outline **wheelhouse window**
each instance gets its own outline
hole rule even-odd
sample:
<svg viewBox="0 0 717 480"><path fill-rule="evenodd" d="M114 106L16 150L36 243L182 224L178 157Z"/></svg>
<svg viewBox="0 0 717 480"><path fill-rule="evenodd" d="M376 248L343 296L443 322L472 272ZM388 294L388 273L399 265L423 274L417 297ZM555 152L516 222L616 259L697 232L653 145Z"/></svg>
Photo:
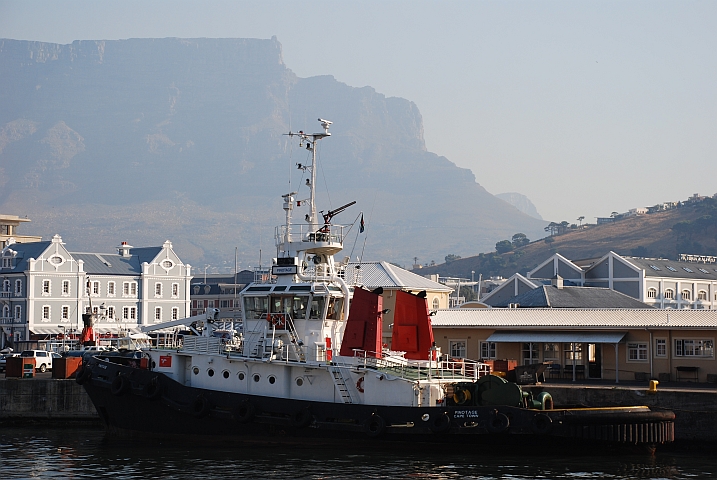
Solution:
<svg viewBox="0 0 717 480"><path fill-rule="evenodd" d="M449 346L450 356L454 358L466 358L466 340L449 340Z"/></svg>
<svg viewBox="0 0 717 480"><path fill-rule="evenodd" d="M252 319L260 319L265 318L268 312L268 297L244 297L244 310L245 318L249 320Z"/></svg>
<svg viewBox="0 0 717 480"><path fill-rule="evenodd" d="M689 357L714 358L714 339L674 339L674 355L678 357Z"/></svg>
<svg viewBox="0 0 717 480"><path fill-rule="evenodd" d="M342 320L343 318L343 303L344 299L340 297L330 297L327 315L327 319Z"/></svg>
<svg viewBox="0 0 717 480"><path fill-rule="evenodd" d="M647 350L648 352L648 347L647 343L627 343L628 361L647 361L648 357Z"/></svg>

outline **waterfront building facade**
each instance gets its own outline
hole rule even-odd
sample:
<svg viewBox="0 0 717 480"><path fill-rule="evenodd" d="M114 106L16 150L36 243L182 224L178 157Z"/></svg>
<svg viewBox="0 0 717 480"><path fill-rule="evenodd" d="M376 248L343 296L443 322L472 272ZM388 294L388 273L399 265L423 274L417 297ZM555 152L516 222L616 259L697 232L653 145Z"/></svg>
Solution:
<svg viewBox="0 0 717 480"><path fill-rule="evenodd" d="M19 343L64 337L75 338L83 328L82 314L91 311L97 315L95 330L99 335L115 335L138 330L140 326L186 317L190 310L189 292L191 276L191 266L182 262L173 250L171 242L166 240L162 246L135 248L124 242L117 248L117 253L86 253L70 252L58 234L49 241L13 243L5 246L0 253L0 278L2 282L0 304L0 343Z"/></svg>

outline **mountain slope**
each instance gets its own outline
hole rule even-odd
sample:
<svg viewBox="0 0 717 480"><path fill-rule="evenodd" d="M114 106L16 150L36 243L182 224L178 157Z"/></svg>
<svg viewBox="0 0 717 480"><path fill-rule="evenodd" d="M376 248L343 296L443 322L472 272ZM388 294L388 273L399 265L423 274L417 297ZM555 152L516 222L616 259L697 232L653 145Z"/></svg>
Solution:
<svg viewBox="0 0 717 480"><path fill-rule="evenodd" d="M624 255L676 259L680 253L710 255L717 255L717 199L707 199L700 203L658 213L630 217L611 223L583 229L570 230L564 234L551 237L552 243L541 239L514 251L499 255L494 252L460 259L447 263L417 270L421 275L436 274L456 277L471 278L471 271L476 280L481 273L485 278L498 275L507 277L517 272L524 274L556 252L572 260L600 257L611 251Z"/></svg>
<svg viewBox="0 0 717 480"><path fill-rule="evenodd" d="M318 209L334 208L355 199L359 203L335 220L347 224L364 210L368 237L349 240L346 253L364 256L408 263L414 255L426 259L490 248L496 241L520 231L536 238L545 225L493 196L480 186L472 173L424 149L422 118L414 103L398 98L387 98L369 87L353 88L327 76L300 79L283 64L280 44L274 39L165 39L79 41L66 45L0 39L0 207L4 212L29 216L34 222L23 227L23 232L48 237L57 232L76 250L105 251L125 240L135 245L157 244L169 237L183 259L195 265L233 266L235 246L244 267L273 254L273 226L283 221L280 195L304 183L294 164L306 162L308 153L282 134L292 130L316 130L318 117L333 120L332 137L319 144Z"/></svg>

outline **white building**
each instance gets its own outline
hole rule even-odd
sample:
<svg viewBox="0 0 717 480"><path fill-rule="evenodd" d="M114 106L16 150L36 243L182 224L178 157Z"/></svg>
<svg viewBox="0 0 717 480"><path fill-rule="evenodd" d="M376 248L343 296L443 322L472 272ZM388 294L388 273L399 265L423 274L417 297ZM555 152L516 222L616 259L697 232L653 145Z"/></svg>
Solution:
<svg viewBox="0 0 717 480"><path fill-rule="evenodd" d="M158 247L133 248L124 241L113 254L70 252L57 234L51 240L25 243L9 243L0 252L0 277L1 281L0 306L0 348L9 342L22 342L79 333L83 327L81 315L91 308L100 317L94 329L100 334L117 333L121 330L133 330L141 326L189 316L191 267L182 263L168 240Z"/></svg>

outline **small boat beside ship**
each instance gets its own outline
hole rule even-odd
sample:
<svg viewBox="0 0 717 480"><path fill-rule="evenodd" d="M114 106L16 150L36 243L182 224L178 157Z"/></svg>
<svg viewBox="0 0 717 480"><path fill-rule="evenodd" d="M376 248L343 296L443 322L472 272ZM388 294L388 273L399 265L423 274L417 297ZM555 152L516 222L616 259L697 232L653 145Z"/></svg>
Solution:
<svg viewBox="0 0 717 480"><path fill-rule="evenodd" d="M308 173L309 199L297 200L295 191L282 196L286 222L275 230L277 253L269 275L247 286L240 294L243 320L241 332L226 330L210 308L204 314L155 326L164 328L183 325L194 333L177 337L175 343L128 352L99 353L86 358L76 380L85 388L104 423L111 431L157 435L197 435L232 438L245 443L334 443L342 440L369 444L386 443L453 445L520 443L550 445L596 444L610 446L654 446L674 440L674 414L641 406L601 408L559 408L547 391L534 394L491 373L488 364L449 357L436 348L425 293L396 292L391 348L382 345L384 307L380 290L366 290L346 272L347 260L335 261L350 227L332 223L332 218L351 204L327 212L319 222L315 205L316 143L329 136L330 121L320 120L323 133L290 133L312 152L312 165L299 167ZM301 224L294 223L292 215L301 202L309 209Z"/></svg>

